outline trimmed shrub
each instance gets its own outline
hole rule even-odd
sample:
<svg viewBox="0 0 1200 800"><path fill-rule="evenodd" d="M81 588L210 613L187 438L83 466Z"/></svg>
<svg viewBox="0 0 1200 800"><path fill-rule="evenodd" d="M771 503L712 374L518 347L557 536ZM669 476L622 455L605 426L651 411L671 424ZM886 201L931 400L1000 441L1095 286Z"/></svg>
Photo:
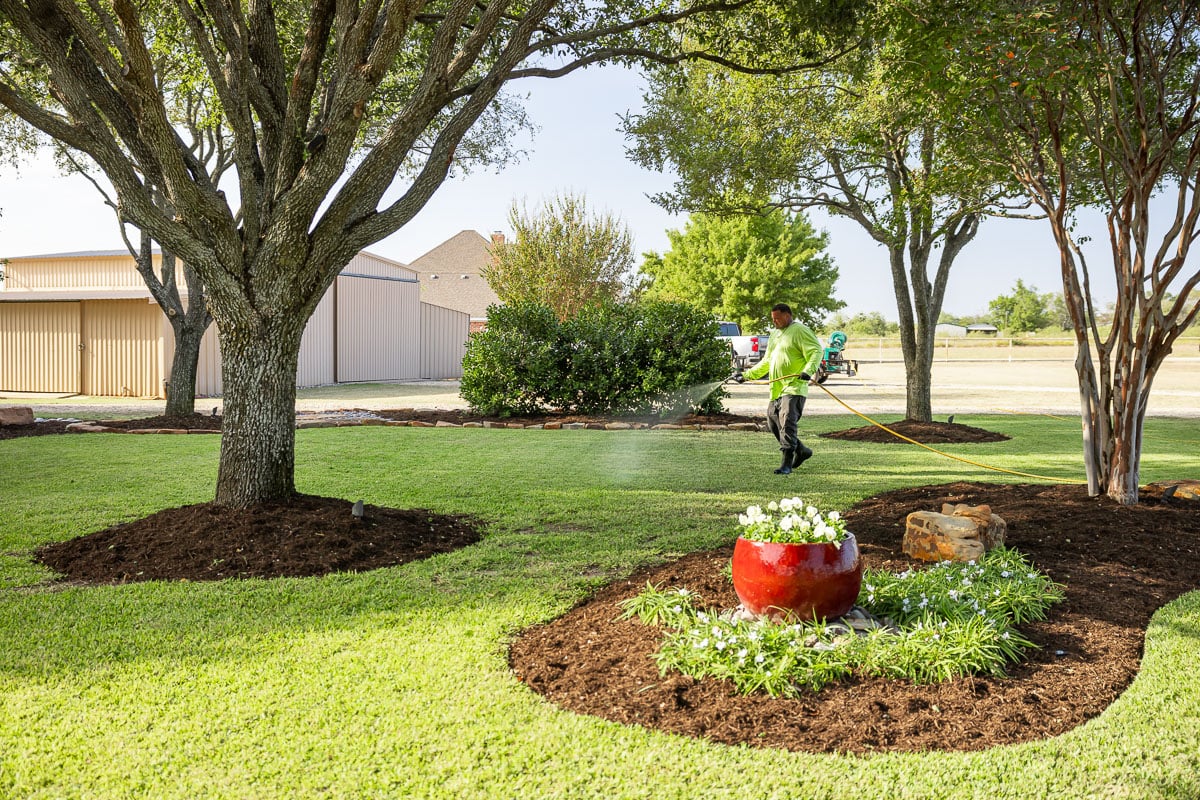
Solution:
<svg viewBox="0 0 1200 800"><path fill-rule="evenodd" d="M533 414L555 410L570 413L679 413L689 411L720 412L725 391L717 384L729 374L728 350L717 337L717 327L710 315L686 304L661 302L607 304L589 307L573 318L560 323L547 306L531 304L490 308L488 329L469 338L461 394L476 412L496 415Z"/></svg>
<svg viewBox="0 0 1200 800"><path fill-rule="evenodd" d="M548 306L530 303L507 306L491 306L488 311L488 328L470 335L464 360L460 394L474 410L487 415L533 414L545 410L553 404L547 392L557 385L564 368L568 343L563 340L561 326L553 312Z"/></svg>

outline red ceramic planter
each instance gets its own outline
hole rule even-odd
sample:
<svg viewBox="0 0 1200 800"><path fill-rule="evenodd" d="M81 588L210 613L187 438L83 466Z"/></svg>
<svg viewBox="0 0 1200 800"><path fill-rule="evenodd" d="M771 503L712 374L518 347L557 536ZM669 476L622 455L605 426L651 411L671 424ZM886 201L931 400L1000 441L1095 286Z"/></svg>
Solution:
<svg viewBox="0 0 1200 800"><path fill-rule="evenodd" d="M791 612L802 619L829 619L843 615L853 607L859 593L862 579L862 562L855 537L848 533L840 548L830 544L794 544L762 542L737 538L732 561L732 573L735 592L744 606L756 615L780 611Z"/></svg>

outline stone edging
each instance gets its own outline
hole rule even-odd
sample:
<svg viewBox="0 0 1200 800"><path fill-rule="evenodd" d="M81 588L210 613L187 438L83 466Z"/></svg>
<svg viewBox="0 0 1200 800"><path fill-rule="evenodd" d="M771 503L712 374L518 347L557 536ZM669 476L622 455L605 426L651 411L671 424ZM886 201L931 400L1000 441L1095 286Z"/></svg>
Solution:
<svg viewBox="0 0 1200 800"><path fill-rule="evenodd" d="M296 428L301 429L365 426L436 428L467 428L543 430L645 430L760 431L765 429L757 423L701 424L684 425L665 423L651 425L639 422L577 423L552 422L535 424L507 423L490 421L457 423L442 421L433 423L417 420L387 420L375 418L351 418L347 419L318 419L297 421ZM167 434L218 434L222 431L202 429L131 429L110 427L98 422L77 422L69 424L65 429L70 432L90 433Z"/></svg>

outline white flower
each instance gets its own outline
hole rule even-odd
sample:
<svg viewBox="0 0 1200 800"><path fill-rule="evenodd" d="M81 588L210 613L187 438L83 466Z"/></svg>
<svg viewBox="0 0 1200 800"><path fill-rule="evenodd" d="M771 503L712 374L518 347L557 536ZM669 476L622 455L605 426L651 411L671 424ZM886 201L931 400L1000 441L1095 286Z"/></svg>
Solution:
<svg viewBox="0 0 1200 800"><path fill-rule="evenodd" d="M720 650L724 650L726 646L726 642L722 640L718 640L715 645L716 649L720 651Z"/></svg>
<svg viewBox="0 0 1200 800"><path fill-rule="evenodd" d="M793 527L794 523L793 517L789 516L785 516L779 520L779 526L782 530L786 531L790 531Z"/></svg>
<svg viewBox="0 0 1200 800"><path fill-rule="evenodd" d="M756 655L754 661L759 664L763 663L765 660L765 655L761 654Z"/></svg>
<svg viewBox="0 0 1200 800"><path fill-rule="evenodd" d="M672 607L672 611L677 614L682 612L682 606L678 605L676 605Z"/></svg>
<svg viewBox="0 0 1200 800"><path fill-rule="evenodd" d="M748 654L748 649L743 648L738 651L738 658L744 659Z"/></svg>
<svg viewBox="0 0 1200 800"><path fill-rule="evenodd" d="M779 510L780 506L776 501L769 502L767 507L769 511L774 512Z"/></svg>
<svg viewBox="0 0 1200 800"><path fill-rule="evenodd" d="M713 635L719 638L721 635L721 630L719 626L714 626L710 629Z"/></svg>

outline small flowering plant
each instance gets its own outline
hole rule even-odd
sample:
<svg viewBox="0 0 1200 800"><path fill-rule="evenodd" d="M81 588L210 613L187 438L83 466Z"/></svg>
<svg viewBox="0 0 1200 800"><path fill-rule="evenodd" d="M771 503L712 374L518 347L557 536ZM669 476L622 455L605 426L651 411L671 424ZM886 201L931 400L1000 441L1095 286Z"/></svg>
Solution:
<svg viewBox="0 0 1200 800"><path fill-rule="evenodd" d="M739 514L738 521L742 528L741 537L748 540L777 543L829 543L839 547L846 536L846 526L838 511L823 512L815 506L805 503L799 496L770 502L765 509L757 505L749 506L744 514Z"/></svg>

